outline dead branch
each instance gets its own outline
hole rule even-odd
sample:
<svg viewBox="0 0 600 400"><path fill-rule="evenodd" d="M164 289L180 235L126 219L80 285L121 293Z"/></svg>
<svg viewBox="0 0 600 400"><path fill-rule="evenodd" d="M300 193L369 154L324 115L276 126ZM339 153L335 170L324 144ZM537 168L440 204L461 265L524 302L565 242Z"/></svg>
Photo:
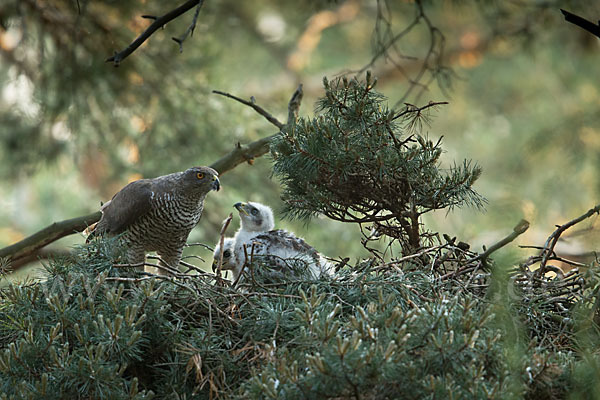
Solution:
<svg viewBox="0 0 600 400"><path fill-rule="evenodd" d="M299 84L296 90L293 94L288 104L288 118L287 125L295 124L298 117L299 110L303 97L303 84Z"/></svg>
<svg viewBox="0 0 600 400"><path fill-rule="evenodd" d="M480 260L486 260L491 254L514 240L520 235L526 231L529 227L529 222L523 219L514 227L513 232L501 240L487 248L484 252L469 260L469 263Z"/></svg>
<svg viewBox="0 0 600 400"><path fill-rule="evenodd" d="M39 260L43 260L54 259L62 257L67 257L71 254L69 250L63 249L46 249L42 248L34 251L15 260L11 260L10 264L10 271L19 269L21 267L30 263L35 262Z"/></svg>
<svg viewBox="0 0 600 400"><path fill-rule="evenodd" d="M172 37L172 40L179 44L179 49L181 54L183 51L183 43L187 38L188 36L193 35L197 22L200 10L205 0L200 0L196 6L196 10L194 14L192 22L186 31L179 37Z"/></svg>
<svg viewBox="0 0 600 400"><path fill-rule="evenodd" d="M583 29L587 31L600 38L600 24L596 24L588 20L577 15L571 13L561 8L560 10L564 16L566 21L578 26Z"/></svg>
<svg viewBox="0 0 600 400"><path fill-rule="evenodd" d="M254 109L257 112L264 117L271 123L281 130L285 125L282 123L261 107L256 104L253 96L250 101L245 100L231 94L217 90L213 90L212 92L235 100Z"/></svg>
<svg viewBox="0 0 600 400"><path fill-rule="evenodd" d="M538 276L544 276L546 269L546 265L551 256L554 256L554 249L562 233L566 230L580 222L590 217L595 214L600 214L600 204L589 210L584 214L579 217L572 220L558 227L548 238L540 254L541 258L540 267L538 270Z"/></svg>
<svg viewBox="0 0 600 400"><path fill-rule="evenodd" d="M279 134L279 132L272 135L245 145L238 143L232 151L211 165L212 168L222 174L244 162L252 163L254 159L266 154L269 150L269 142ZM215 90L212 92L235 100L254 109L258 113L264 117L281 131L285 125L263 108L256 104L254 97L249 101L240 98L225 92ZM300 84L290 99L288 106L288 125L293 118L295 123L301 103L303 95L303 85Z"/></svg>
<svg viewBox="0 0 600 400"><path fill-rule="evenodd" d="M394 107L404 102L416 87L420 88L416 98L422 94L434 80L444 73L448 74L450 70L444 64L445 38L441 31L432 23L425 11L421 0L417 0L413 2L415 9L414 17L400 32L394 33L391 14L385 1L377 0L377 15L374 36L375 53L369 62L360 69L348 72L355 73L362 73L373 68L378 60L382 59L392 65L393 70L399 73L410 84ZM400 50L398 43L412 33L419 25L424 25L429 35L428 41L429 43L427 51L420 62L416 57L406 55ZM408 60L417 65L416 72L408 70L401 60ZM426 82L422 82L426 74L430 75Z"/></svg>
<svg viewBox="0 0 600 400"><path fill-rule="evenodd" d="M159 17L155 18L153 23L128 46L123 50L106 59L106 62L113 62L115 67L118 67L122 61L132 53L152 35L157 30L191 9L195 6L200 7L204 0L188 0L187 2L165 14ZM145 16L143 17L147 18L150 16ZM181 43L186 38L184 37Z"/></svg>

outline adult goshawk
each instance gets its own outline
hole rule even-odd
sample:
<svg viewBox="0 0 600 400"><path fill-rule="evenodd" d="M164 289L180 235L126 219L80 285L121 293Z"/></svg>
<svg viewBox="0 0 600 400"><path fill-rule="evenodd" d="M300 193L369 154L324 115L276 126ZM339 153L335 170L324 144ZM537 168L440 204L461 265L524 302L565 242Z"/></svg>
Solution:
<svg viewBox="0 0 600 400"><path fill-rule="evenodd" d="M218 174L214 169L207 167L194 167L182 172L178 172L151 179L142 179L129 183L101 207L102 217L92 231L92 235L120 235L127 247L127 258L129 263L134 264L144 263L147 251L156 251L161 260L160 264L173 268L177 268L190 231L196 226L202 215L204 199L210 191L220 189Z"/></svg>

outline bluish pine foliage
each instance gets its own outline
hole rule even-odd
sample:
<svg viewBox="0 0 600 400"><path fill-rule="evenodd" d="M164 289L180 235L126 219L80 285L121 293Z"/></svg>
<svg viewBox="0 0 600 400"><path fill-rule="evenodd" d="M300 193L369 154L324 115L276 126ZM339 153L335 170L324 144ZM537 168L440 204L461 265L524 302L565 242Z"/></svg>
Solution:
<svg viewBox="0 0 600 400"><path fill-rule="evenodd" d="M289 124L271 145L274 164L274 174L279 177L284 189L282 197L291 216L305 218L319 214L344 222L370 223L381 233L399 240L407 254L420 248L423 232L420 223L420 216L433 210L465 206L483 207L485 200L472 188L482 171L474 162L466 160L447 169L441 168L440 157L442 153L441 140L431 141L421 131L423 123L427 122L433 103L421 108L409 105L400 110L388 109L385 96L375 90L376 81L367 73L366 81L340 79L330 82L324 78L325 95L317 104L317 116L313 118L302 118L295 124Z"/></svg>

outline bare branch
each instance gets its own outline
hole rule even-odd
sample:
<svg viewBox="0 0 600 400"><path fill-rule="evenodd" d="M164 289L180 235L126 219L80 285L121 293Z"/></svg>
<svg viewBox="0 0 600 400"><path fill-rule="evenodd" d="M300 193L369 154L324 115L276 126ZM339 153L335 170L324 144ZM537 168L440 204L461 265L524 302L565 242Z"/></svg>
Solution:
<svg viewBox="0 0 600 400"><path fill-rule="evenodd" d="M0 273L4 272L8 272L16 270L27 264L40 260L44 260L53 259L61 257L66 257L70 255L70 251L63 249L56 249L52 248L47 249L41 248L24 255L19 258L15 260L10 260L8 271L3 270ZM0 267L2 264L0 261Z"/></svg>
<svg viewBox="0 0 600 400"><path fill-rule="evenodd" d="M204 0L200 0L197 5L196 8L192 22L186 31L179 37L172 37L173 40L179 44L180 52L181 54L183 51L183 42L186 40L189 35L193 35L194 30L196 26L200 10L204 2Z"/></svg>
<svg viewBox="0 0 600 400"><path fill-rule="evenodd" d="M566 21L574 24L587 31L600 38L600 24L597 25L590 21L581 17L571 13L563 9L560 10L564 16Z"/></svg>
<svg viewBox="0 0 600 400"><path fill-rule="evenodd" d="M227 154L209 166L216 170L221 175L234 168L238 165L245 162L252 163L254 159L262 156L269 151L269 143L278 133L255 141L245 145L237 143L232 151Z"/></svg>
<svg viewBox="0 0 600 400"><path fill-rule="evenodd" d="M590 217L595 214L600 214L600 204L589 210L584 214L579 217L572 220L558 227L548 238L545 244L543 249L540 254L541 256L540 268L537 270L538 276L544 276L546 269L546 265L551 256L553 256L554 252L554 248L560 237L563 232L578 223Z"/></svg>
<svg viewBox="0 0 600 400"><path fill-rule="evenodd" d="M418 118L419 115L425 110L432 107L436 107L442 105L446 105L450 103L444 101L440 102L436 102L430 101L429 103L421 107L418 107L411 104L406 103L406 108L394 116L391 120L395 120L408 114L416 114Z"/></svg>
<svg viewBox="0 0 600 400"><path fill-rule="evenodd" d="M514 228L512 233L507 236L501 240L487 248L484 252L469 260L469 263L480 260L486 260L491 254L504 246L509 243L513 241L520 235L526 231L529 227L529 222L525 220L521 220Z"/></svg>
<svg viewBox="0 0 600 400"><path fill-rule="evenodd" d="M238 97L225 92L219 91L214 89L212 92L235 100L254 109L257 112L264 117L271 123L281 130L285 125L282 123L261 107L257 105L253 99L250 101L244 100Z"/></svg>
<svg viewBox="0 0 600 400"><path fill-rule="evenodd" d="M387 0L377 0L377 14L374 33L373 46L375 51L370 61L359 70L349 71L345 73L362 73L373 68L378 60L382 59L392 64L394 72L399 72L401 76L409 82L409 86L395 105L402 104L416 88L421 88L416 96L416 100L442 72L449 71L443 66L444 60L445 38L441 31L432 23L425 11L421 0L416 0L412 2L414 6L414 17L401 31L394 33L392 19ZM429 45L422 59L404 54L397 45L414 32L423 24L429 33ZM402 60L407 60L411 63L407 66ZM423 82L427 73L427 80Z"/></svg>
<svg viewBox="0 0 600 400"><path fill-rule="evenodd" d="M193 7L202 4L201 0L188 0L187 2L165 14L159 17L155 17L154 22L126 48L120 52L116 52L113 56L108 58L105 62L113 62L116 68L122 61L132 53L152 35L157 30L172 20L178 17L188 11ZM144 16L144 18L148 18L148 16Z"/></svg>

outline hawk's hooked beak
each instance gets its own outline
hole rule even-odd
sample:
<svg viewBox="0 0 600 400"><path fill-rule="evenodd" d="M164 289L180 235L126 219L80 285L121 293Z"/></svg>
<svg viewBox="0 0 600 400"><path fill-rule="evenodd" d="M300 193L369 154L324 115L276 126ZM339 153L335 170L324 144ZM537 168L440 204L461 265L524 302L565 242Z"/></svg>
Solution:
<svg viewBox="0 0 600 400"><path fill-rule="evenodd" d="M214 273L216 270L218 266L218 262L217 260L213 260L212 267L212 272Z"/></svg>
<svg viewBox="0 0 600 400"><path fill-rule="evenodd" d="M244 214L247 216L249 215L245 208L247 204L239 202L235 204L234 205L234 206L239 212Z"/></svg>
<svg viewBox="0 0 600 400"><path fill-rule="evenodd" d="M219 191L220 189L220 182L218 178L219 177L213 176L213 182L211 188L212 190Z"/></svg>

